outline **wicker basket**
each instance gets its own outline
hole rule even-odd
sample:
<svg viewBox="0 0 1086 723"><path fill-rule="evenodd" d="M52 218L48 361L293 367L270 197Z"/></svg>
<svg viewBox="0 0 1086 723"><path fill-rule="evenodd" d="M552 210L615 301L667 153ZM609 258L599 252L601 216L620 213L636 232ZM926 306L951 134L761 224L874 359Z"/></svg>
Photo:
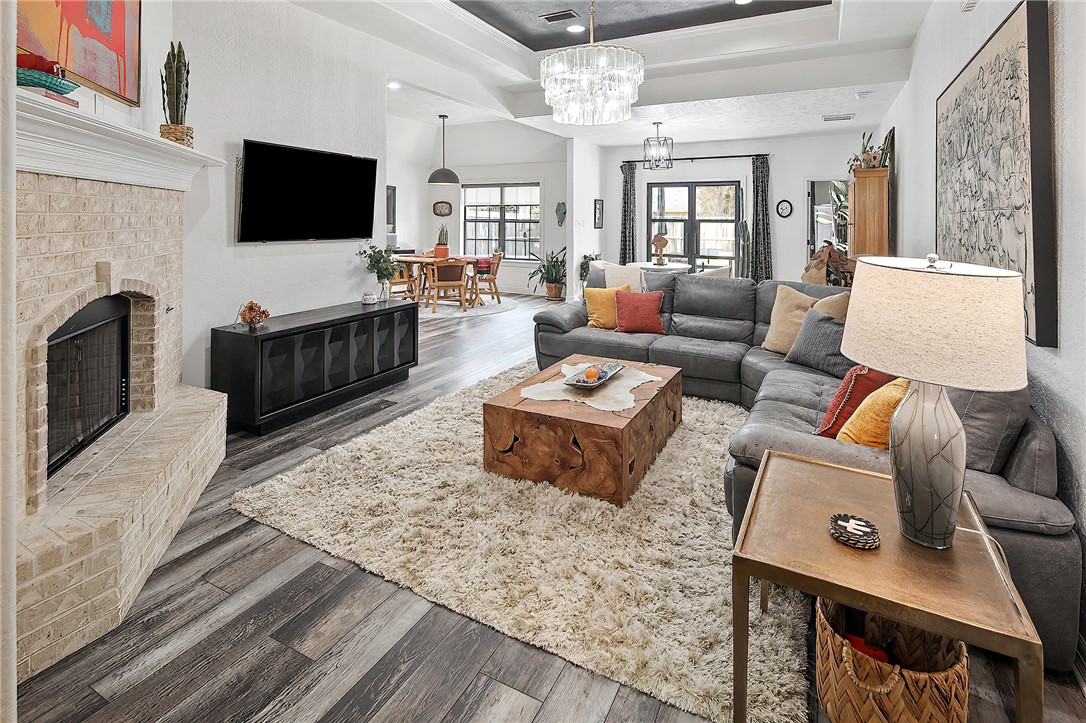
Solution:
<svg viewBox="0 0 1086 723"><path fill-rule="evenodd" d="M965 723L968 715L968 654L964 643L872 615L866 616L865 637L868 642L884 649L905 667L885 664L853 649L838 631L843 629L844 608L835 602L819 598L816 607L816 678L819 701L833 723L902 723L939 721L949 723Z"/></svg>
<svg viewBox="0 0 1086 723"><path fill-rule="evenodd" d="M191 148L193 147L194 131L192 127L185 125L164 124L160 126L160 136L163 138L185 146Z"/></svg>

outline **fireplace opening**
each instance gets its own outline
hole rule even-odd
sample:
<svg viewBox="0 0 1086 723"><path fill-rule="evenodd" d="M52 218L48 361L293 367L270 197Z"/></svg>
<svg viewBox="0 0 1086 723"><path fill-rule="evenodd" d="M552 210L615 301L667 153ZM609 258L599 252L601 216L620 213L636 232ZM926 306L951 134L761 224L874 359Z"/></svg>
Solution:
<svg viewBox="0 0 1086 723"><path fill-rule="evenodd" d="M48 464L47 473L50 477L128 413L129 339L130 300L126 296L114 295L95 300L81 309L48 338L47 357L48 417Z"/></svg>

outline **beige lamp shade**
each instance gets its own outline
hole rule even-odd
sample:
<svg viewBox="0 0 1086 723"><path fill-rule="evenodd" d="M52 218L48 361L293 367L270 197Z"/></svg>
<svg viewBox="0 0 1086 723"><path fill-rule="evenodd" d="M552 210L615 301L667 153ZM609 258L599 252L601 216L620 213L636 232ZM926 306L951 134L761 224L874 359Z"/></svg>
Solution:
<svg viewBox="0 0 1086 723"><path fill-rule="evenodd" d="M1026 387L1025 332L1020 273L977 265L940 261L933 255L926 259L874 257L858 257L842 344L842 353L853 361L892 375L928 383L980 391L1011 391Z"/></svg>

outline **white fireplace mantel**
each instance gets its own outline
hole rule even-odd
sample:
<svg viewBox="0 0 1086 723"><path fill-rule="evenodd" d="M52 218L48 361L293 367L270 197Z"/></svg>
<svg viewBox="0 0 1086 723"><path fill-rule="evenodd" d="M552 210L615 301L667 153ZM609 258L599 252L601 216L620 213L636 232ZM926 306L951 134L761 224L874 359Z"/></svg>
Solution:
<svg viewBox="0 0 1086 723"><path fill-rule="evenodd" d="M160 188L188 191L196 174L205 167L225 167L224 160L180 145L134 128L105 121L97 117L72 109L35 93L19 89L16 98L16 166L18 170Z"/></svg>

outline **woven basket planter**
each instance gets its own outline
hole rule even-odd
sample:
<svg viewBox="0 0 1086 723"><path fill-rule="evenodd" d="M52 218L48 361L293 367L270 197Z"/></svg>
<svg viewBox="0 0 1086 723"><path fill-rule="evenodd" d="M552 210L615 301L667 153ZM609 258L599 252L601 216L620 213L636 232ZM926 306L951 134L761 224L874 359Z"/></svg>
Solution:
<svg viewBox="0 0 1086 723"><path fill-rule="evenodd" d="M938 721L948 723L965 723L968 715L968 655L965 643L869 614L866 618L865 635L867 642L882 648L902 664L896 666L883 663L853 649L838 631L843 630L844 609L835 602L819 598L816 607L816 678L819 701L833 723L905 723Z"/></svg>
<svg viewBox="0 0 1086 723"><path fill-rule="evenodd" d="M194 130L191 126L183 125L164 124L160 126L160 136L163 138L185 146L191 148L193 147L194 134Z"/></svg>

